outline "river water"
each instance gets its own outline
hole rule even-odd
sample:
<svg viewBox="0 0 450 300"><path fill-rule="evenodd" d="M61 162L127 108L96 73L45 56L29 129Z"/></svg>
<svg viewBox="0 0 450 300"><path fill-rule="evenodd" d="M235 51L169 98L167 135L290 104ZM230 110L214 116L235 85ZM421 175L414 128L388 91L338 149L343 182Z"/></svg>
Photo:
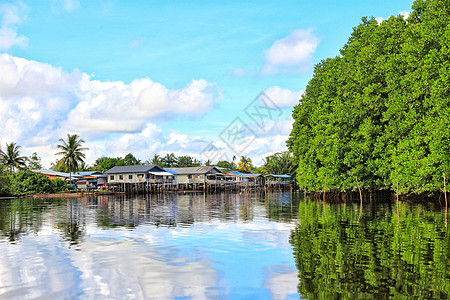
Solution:
<svg viewBox="0 0 450 300"><path fill-rule="evenodd" d="M0 299L9 299L286 299L369 299L390 298L447 299L450 295L450 236L441 204L397 204L388 202L365 204L361 213L359 203L325 204L304 198L298 193L221 193L209 195L191 193L136 196L96 196L78 198L35 199L29 198L0 201Z"/></svg>

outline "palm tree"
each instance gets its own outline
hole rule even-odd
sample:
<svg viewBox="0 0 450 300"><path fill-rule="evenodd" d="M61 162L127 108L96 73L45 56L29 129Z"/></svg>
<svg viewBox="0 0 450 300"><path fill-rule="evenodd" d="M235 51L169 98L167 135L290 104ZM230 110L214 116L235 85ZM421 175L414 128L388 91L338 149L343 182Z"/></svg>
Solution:
<svg viewBox="0 0 450 300"><path fill-rule="evenodd" d="M26 166L25 161L26 163L26 157L22 156L20 156L19 146L12 142L12 143L8 144L7 142L6 147L6 152L3 152L0 148L0 163L1 163L10 168L10 171L13 172L15 168L19 169L21 168L25 168Z"/></svg>
<svg viewBox="0 0 450 300"><path fill-rule="evenodd" d="M241 158L239 162L238 163L238 170L240 170L246 172L250 172L253 167L252 162L250 158L246 156L241 156Z"/></svg>
<svg viewBox="0 0 450 300"><path fill-rule="evenodd" d="M177 162L178 161L176 155L175 157L174 153L168 153L162 160L163 164L165 164L165 166L169 168L174 167L176 166Z"/></svg>
<svg viewBox="0 0 450 300"><path fill-rule="evenodd" d="M265 158L263 167L266 169L269 174L285 174L290 175L294 175L297 167L294 160L291 152L287 151L276 153Z"/></svg>
<svg viewBox="0 0 450 300"><path fill-rule="evenodd" d="M62 160L66 170L68 170L69 174L69 180L71 183L71 173L75 171L84 163L85 154L82 152L89 149L81 146L85 141L76 134L71 135L67 133L67 142L61 138L58 140L62 143L56 146L63 151L56 153L56 155L62 155Z"/></svg>
<svg viewBox="0 0 450 300"><path fill-rule="evenodd" d="M154 155L151 161L151 164L158 165L160 165L162 160L160 156L161 155L155 154Z"/></svg>

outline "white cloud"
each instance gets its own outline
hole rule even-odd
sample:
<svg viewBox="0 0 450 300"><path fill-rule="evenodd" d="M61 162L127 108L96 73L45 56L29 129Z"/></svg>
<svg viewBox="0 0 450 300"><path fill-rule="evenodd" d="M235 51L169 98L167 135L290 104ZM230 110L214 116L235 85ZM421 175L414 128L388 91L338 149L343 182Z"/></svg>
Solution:
<svg viewBox="0 0 450 300"><path fill-rule="evenodd" d="M375 20L376 20L378 24L380 24L385 20L387 20L385 18L381 17L376 17Z"/></svg>
<svg viewBox="0 0 450 300"><path fill-rule="evenodd" d="M302 94L304 93L304 90L294 91L287 89L283 89L277 86L273 86L268 88L264 91L265 93L277 106L282 107L291 107L298 104Z"/></svg>
<svg viewBox="0 0 450 300"><path fill-rule="evenodd" d="M80 7L80 3L79 0L63 0L61 3L64 10L67 11L72 11Z"/></svg>
<svg viewBox="0 0 450 300"><path fill-rule="evenodd" d="M397 14L400 15L403 17L403 19L407 20L411 13L411 11L401 11ZM378 24L380 24L384 21L388 19L381 17L376 17L375 20L376 20Z"/></svg>
<svg viewBox="0 0 450 300"><path fill-rule="evenodd" d="M141 130L148 119L154 119L165 116L182 115L199 116L212 109L218 98L218 92L216 86L203 79L193 80L181 89L170 90L163 85L147 78L134 80L129 85L120 81L114 82L103 82L90 80L89 76L84 73L79 85L78 96L80 101L74 109L68 114L68 127L75 128L79 131L124 132L129 132Z"/></svg>
<svg viewBox="0 0 450 300"><path fill-rule="evenodd" d="M304 30L299 29L293 31L290 35L274 42L272 46L266 51L266 61L262 70L263 74L290 73L304 72L313 66L312 56L319 43L319 39L313 34L311 29Z"/></svg>
<svg viewBox="0 0 450 300"><path fill-rule="evenodd" d="M0 6L0 51L6 51L13 46L18 46L22 47L27 46L28 38L23 35L19 35L17 31L17 25L21 24L26 17L25 13L28 8L22 4L14 5L10 3L2 3Z"/></svg>
<svg viewBox="0 0 450 300"><path fill-rule="evenodd" d="M145 42L145 38L140 36L141 37L137 37L130 41L128 45L130 48L135 50L141 48L142 44Z"/></svg>
<svg viewBox="0 0 450 300"><path fill-rule="evenodd" d="M61 11L61 10L67 12L71 12L79 8L80 8L80 1L78 0L52 0L52 8L53 12L57 13Z"/></svg>
<svg viewBox="0 0 450 300"><path fill-rule="evenodd" d="M226 160L231 161L232 157L235 155L238 161L241 155L249 156L251 158L254 165L258 166L262 164L264 158L277 152L286 151L287 149L286 142L292 129L292 125L294 121L292 117L289 115L268 122L264 128L259 127L256 123L252 123L250 119L245 125L249 127L254 135L242 137L238 137L238 145L228 145L221 140L211 141L205 144L204 148L200 150L201 159L206 160L210 159L214 163L220 160ZM189 143L186 148L190 147Z"/></svg>
<svg viewBox="0 0 450 300"><path fill-rule="evenodd" d="M412 11L401 11L400 10L399 15L402 15L405 20L410 16L411 12Z"/></svg>
<svg viewBox="0 0 450 300"><path fill-rule="evenodd" d="M269 289L271 294L271 298L275 300L278 299L287 299L291 296L296 296L298 292L297 287L299 280L298 275L298 271L292 267L288 266L277 266L272 269L282 269L277 273L269 269L268 271L273 276L265 279L263 287Z"/></svg>
<svg viewBox="0 0 450 300"><path fill-rule="evenodd" d="M33 149L47 145L56 145L58 139L68 133L78 133L95 148L95 153L101 153L112 136L117 142L110 145L113 153L127 153L137 149L149 156L149 150L163 150L161 136L161 128L155 125L155 121L168 117L198 117L212 109L220 97L217 86L202 79L193 80L180 89L169 89L163 85L147 78L135 80L128 84L121 81L107 82L92 80L90 76L77 70L69 73L59 68L47 64L11 56L7 54L0 54L0 117L2 124L0 131L0 143L15 142L21 146L25 156L31 154ZM51 161L50 157L43 162L48 166ZM97 158L87 154L93 161ZM169 148L177 146L168 144Z"/></svg>
<svg viewBox="0 0 450 300"><path fill-rule="evenodd" d="M74 87L80 72L67 73L58 68L53 67L49 65L10 56L3 53L0 57L0 99L0 119L2 123L0 130L0 135L2 142L16 142L27 141L28 146L44 145L49 142L48 138L58 132L59 122L70 109L72 104L75 100L70 88Z"/></svg>

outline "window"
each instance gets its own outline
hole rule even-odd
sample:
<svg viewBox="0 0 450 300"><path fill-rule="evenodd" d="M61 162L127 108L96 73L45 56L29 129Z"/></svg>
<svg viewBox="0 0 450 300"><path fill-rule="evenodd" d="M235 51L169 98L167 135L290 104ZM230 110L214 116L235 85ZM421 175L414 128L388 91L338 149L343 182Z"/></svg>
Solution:
<svg viewBox="0 0 450 300"><path fill-rule="evenodd" d="M119 175L119 180L123 180L123 175Z"/></svg>
<svg viewBox="0 0 450 300"><path fill-rule="evenodd" d="M132 180L133 179L133 175L130 175L129 174L128 179Z"/></svg>
<svg viewBox="0 0 450 300"><path fill-rule="evenodd" d="M114 180L114 175L111 175L110 178L110 180Z"/></svg>
<svg viewBox="0 0 450 300"><path fill-rule="evenodd" d="M188 176L187 174L188 179L191 179L192 177L193 176L189 174Z"/></svg>

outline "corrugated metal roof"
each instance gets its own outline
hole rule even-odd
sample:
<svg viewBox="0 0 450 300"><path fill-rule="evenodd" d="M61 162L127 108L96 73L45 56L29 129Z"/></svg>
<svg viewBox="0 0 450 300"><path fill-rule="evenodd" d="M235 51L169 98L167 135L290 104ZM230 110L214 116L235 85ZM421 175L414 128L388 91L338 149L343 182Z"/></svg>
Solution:
<svg viewBox="0 0 450 300"><path fill-rule="evenodd" d="M216 173L222 173L216 167L212 166L208 166L204 167L192 167L172 168L168 168L166 169L177 173L178 174L184 175L187 174L197 174Z"/></svg>
<svg viewBox="0 0 450 300"><path fill-rule="evenodd" d="M116 166L105 172L105 173L110 174L131 173L147 173L151 171L159 171L163 172L166 171L162 168L156 165L135 165L133 166Z"/></svg>
<svg viewBox="0 0 450 300"><path fill-rule="evenodd" d="M289 178L292 176L288 175L279 175L273 174L269 174L264 177L269 177L284 178Z"/></svg>
<svg viewBox="0 0 450 300"><path fill-rule="evenodd" d="M83 172L78 172L72 173L72 175L79 176L91 176L102 175L102 173L97 171L81 171Z"/></svg>
<svg viewBox="0 0 450 300"><path fill-rule="evenodd" d="M40 169L38 170L32 170L32 172L40 173L54 176L63 177L69 178L70 177L69 173L61 172L59 172L51 170Z"/></svg>
<svg viewBox="0 0 450 300"><path fill-rule="evenodd" d="M178 173L170 169L166 168L165 167L165 171L167 171L167 172L172 174L173 175L178 175Z"/></svg>

